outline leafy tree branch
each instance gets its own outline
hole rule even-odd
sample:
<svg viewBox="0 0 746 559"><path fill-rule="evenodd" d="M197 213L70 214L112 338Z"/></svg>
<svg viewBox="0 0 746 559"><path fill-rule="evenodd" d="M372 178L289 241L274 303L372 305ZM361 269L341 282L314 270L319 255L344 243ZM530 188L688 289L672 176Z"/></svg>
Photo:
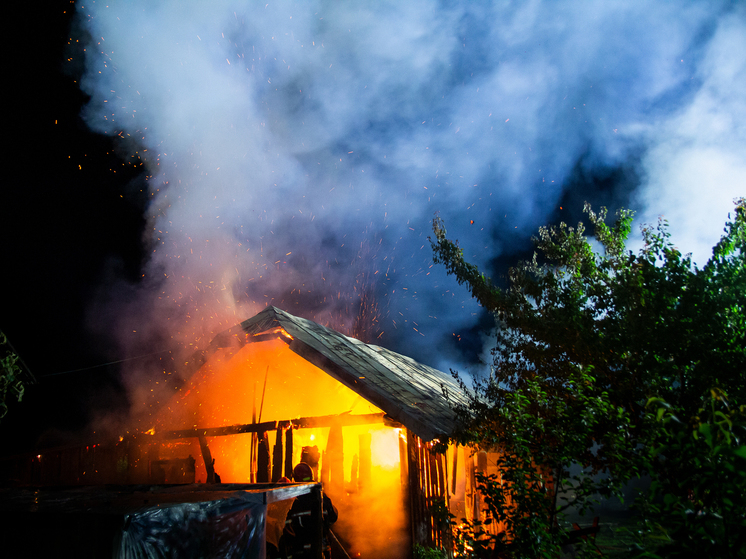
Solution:
<svg viewBox="0 0 746 559"><path fill-rule="evenodd" d="M490 515L509 526L506 536L489 541L491 548L518 557L552 556L562 543L555 516L570 504L588 507L598 495L618 494L622 484L643 472L658 475L657 463L646 454L661 425L650 421L648 401L665 401L682 417L695 417L705 395L714 390L728 394L732 402L746 402L746 239L746 201L735 200L735 218L727 222L722 236L705 266L699 268L672 244L665 219L642 228L643 248L636 254L625 248L634 215L626 209L619 212L613 225L606 225L607 212L584 206L598 249L588 241L584 225L541 227L534 239L536 250L532 258L508 270L508 287L500 288L465 259L457 241L449 241L443 220L434 218L432 245L435 261L442 264L497 320L493 375L475 382L469 405L459 408L463 428L453 435L454 440L500 451L501 477L480 479ZM467 550L488 536L474 525ZM570 487L574 496L564 503L557 497ZM570 478L570 464L579 464L582 473Z"/></svg>

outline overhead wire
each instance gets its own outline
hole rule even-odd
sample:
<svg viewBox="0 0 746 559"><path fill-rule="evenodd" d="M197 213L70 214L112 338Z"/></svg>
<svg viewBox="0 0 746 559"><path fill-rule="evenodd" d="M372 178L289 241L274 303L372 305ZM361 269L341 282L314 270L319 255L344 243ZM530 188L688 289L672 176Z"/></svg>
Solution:
<svg viewBox="0 0 746 559"><path fill-rule="evenodd" d="M74 369L41 375L38 377L41 379L49 377L72 373L90 370L139 359L162 353L170 352L172 350L168 349L167 350L163 350L117 360L91 366Z"/></svg>

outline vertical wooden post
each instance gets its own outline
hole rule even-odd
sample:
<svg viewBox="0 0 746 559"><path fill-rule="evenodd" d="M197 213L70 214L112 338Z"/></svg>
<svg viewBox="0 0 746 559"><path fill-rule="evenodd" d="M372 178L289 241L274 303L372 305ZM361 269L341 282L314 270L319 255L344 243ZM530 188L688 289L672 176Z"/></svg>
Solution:
<svg viewBox="0 0 746 559"><path fill-rule="evenodd" d="M293 429L292 424L287 428L286 436L285 457L284 470L284 474L287 478L292 480L293 464Z"/></svg>
<svg viewBox="0 0 746 559"><path fill-rule="evenodd" d="M482 509L482 500L475 484L474 501L474 515L476 519L484 521ZM487 474L487 455L485 451L481 451L477 453L477 465L475 471L483 474Z"/></svg>
<svg viewBox="0 0 746 559"><path fill-rule="evenodd" d="M207 478L206 483L215 483L215 472L214 468L213 461L209 448L207 444L206 439L203 435L199 435L198 437L207 474Z"/></svg>
<svg viewBox="0 0 746 559"><path fill-rule="evenodd" d="M436 454L436 463L438 475L438 490L439 496L445 499L446 495L446 482L444 462L444 458L443 454Z"/></svg>
<svg viewBox="0 0 746 559"><path fill-rule="evenodd" d="M459 449L458 445L454 445L452 448L453 455L452 460L451 485L451 495L455 495L457 486L458 460L458 453Z"/></svg>
<svg viewBox="0 0 746 559"><path fill-rule="evenodd" d="M250 453L249 458L250 462L249 475L249 483L256 483L256 471L257 439L257 432L252 432L250 436Z"/></svg>
<svg viewBox="0 0 746 559"><path fill-rule="evenodd" d="M473 521L479 519L474 517L475 480L474 473L474 465L473 458L470 453L470 449L466 446L462 447L464 461L465 477L465 513L467 521Z"/></svg>
<svg viewBox="0 0 746 559"><path fill-rule="evenodd" d="M272 473L272 481L277 482L282 477L283 455L283 428L279 425L276 431L276 438L273 450Z"/></svg>
<svg viewBox="0 0 746 559"><path fill-rule="evenodd" d="M409 484L408 467L408 460L407 447L406 440L401 435L398 437L399 447L400 469L400 479L402 488L407 488Z"/></svg>
<svg viewBox="0 0 746 559"><path fill-rule="evenodd" d="M420 459L421 453L419 446L419 438L413 433L407 429L407 441L410 501L410 506L412 526L412 535L413 545L427 545L428 537L428 531L427 520L425 515L426 509L421 485L422 463Z"/></svg>
<svg viewBox="0 0 746 559"><path fill-rule="evenodd" d="M152 483L153 474L152 469L152 463L159 460L160 448L161 444L157 441L150 441L148 448L147 457L148 462L147 466L148 468L148 475L149 483ZM87 446L86 449L86 462L90 461L91 456ZM89 466L87 469L91 469Z"/></svg>
<svg viewBox="0 0 746 559"><path fill-rule="evenodd" d="M443 505L443 512L447 512L449 504L447 490L447 456L440 454L436 454L436 460L438 475L438 488L439 494L437 500ZM442 522L445 519L435 519L436 529L438 537L438 546L442 549L450 549L450 528Z"/></svg>
<svg viewBox="0 0 746 559"><path fill-rule="evenodd" d="M250 458L250 483L256 483L256 478L257 434L256 432L252 432L251 435ZM253 401L252 424L257 424L256 409L256 380L254 384Z"/></svg>
<svg viewBox="0 0 746 559"><path fill-rule="evenodd" d="M487 470L488 459L486 451L480 451L477 456L477 460L478 466L477 470L481 473L486 474Z"/></svg>
<svg viewBox="0 0 746 559"><path fill-rule="evenodd" d="M339 425L335 425L330 428L328 441L326 451L326 455L330 463L330 478L329 493L337 494L344 491L344 475L343 462L344 458L343 449L343 438L342 427Z"/></svg>
<svg viewBox="0 0 746 559"><path fill-rule="evenodd" d="M434 547L440 547L439 536L439 532L436 520L430 507L434 507L439 500L439 479L437 461L435 453L431 452L430 448L426 447L428 467L428 498L428 516L430 527L430 540L429 544Z"/></svg>
<svg viewBox="0 0 746 559"><path fill-rule="evenodd" d="M270 458L268 433L265 431L260 434L258 442L257 459L257 474L256 481L259 483L266 483L270 481Z"/></svg>
<svg viewBox="0 0 746 559"><path fill-rule="evenodd" d="M413 537L414 515L412 508L411 494L409 476L409 459L407 442L400 432L399 437L400 479L402 490L402 498L405 517L410 523L409 538L410 540L408 548L409 552L407 559L413 559L414 543L411 537Z"/></svg>
<svg viewBox="0 0 746 559"><path fill-rule="evenodd" d="M359 488L361 492L368 490L371 486L372 482L372 460L371 449L372 437L370 433L359 434Z"/></svg>

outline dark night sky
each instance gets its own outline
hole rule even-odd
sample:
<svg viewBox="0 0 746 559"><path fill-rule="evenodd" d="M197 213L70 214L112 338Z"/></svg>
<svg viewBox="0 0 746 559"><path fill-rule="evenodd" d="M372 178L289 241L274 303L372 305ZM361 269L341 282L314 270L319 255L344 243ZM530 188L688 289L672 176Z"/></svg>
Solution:
<svg viewBox="0 0 746 559"><path fill-rule="evenodd" d="M183 343L259 311L267 301L326 323L341 320L363 290L379 303L379 343L444 370L471 366L480 352L490 320L449 277L432 264L427 237L434 212L439 211L453 237L459 238L468 258L496 277L530 248L529 238L540 224L581 219L582 202L635 209L645 223L662 213L671 220L674 236L703 263L736 196L746 182L746 12L740 3L701 1L680 8L665 2L598 3L590 10L572 2L513 6L467 3L353 7L344 3L301 7L274 3L263 11L233 3L173 3L165 7L135 1L86 6L84 24L71 31L73 3L59 1L39 9L14 8L7 75L15 102L5 105L11 146L2 193L2 257L4 281L0 325L39 382L0 424L5 449L36 445L45 429L75 430L100 411L128 408L122 364L103 365L161 348L161 337ZM111 141L118 132L130 138L126 144ZM219 316L201 330L192 324Z"/></svg>
<svg viewBox="0 0 746 559"><path fill-rule="evenodd" d="M66 374L57 373L99 365L117 358L105 337L96 337L85 324L92 295L101 285L106 263L115 260L125 275L136 279L143 256L142 242L143 210L131 190L141 171L122 165L109 138L90 132L79 116L86 97L75 82L81 78L65 64L66 57L83 49L68 46L70 34L70 2L57 2L55 7L42 9L35 17L34 36L26 59L34 68L21 68L23 88L16 96L16 106L10 111L12 136L11 155L2 194L2 260L5 279L0 316L0 326L39 382L29 387L21 405L14 405L0 424L3 441L16 440L19 428L24 433L18 444L32 444L45 427L78 428L86 423L92 402L102 407L123 405L127 399L117 379L117 367L102 367ZM111 166L122 169L117 175L107 171ZM119 192L130 192L124 199Z"/></svg>

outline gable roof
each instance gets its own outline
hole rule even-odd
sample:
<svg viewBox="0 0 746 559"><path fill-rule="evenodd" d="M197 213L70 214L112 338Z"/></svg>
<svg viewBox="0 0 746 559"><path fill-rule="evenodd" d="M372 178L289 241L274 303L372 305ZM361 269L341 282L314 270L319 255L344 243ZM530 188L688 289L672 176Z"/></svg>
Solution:
<svg viewBox="0 0 746 559"><path fill-rule="evenodd" d="M202 356L205 361L220 348L235 346L237 339L241 346L246 343L274 338L283 339L295 353L307 360L382 410L392 419L402 424L424 440L428 441L451 432L456 424L456 416L444 394L452 401L465 404L466 400L456 382L450 375L420 363L410 358L379 346L364 343L307 319L295 316L271 306L253 317L232 328L217 335Z"/></svg>

